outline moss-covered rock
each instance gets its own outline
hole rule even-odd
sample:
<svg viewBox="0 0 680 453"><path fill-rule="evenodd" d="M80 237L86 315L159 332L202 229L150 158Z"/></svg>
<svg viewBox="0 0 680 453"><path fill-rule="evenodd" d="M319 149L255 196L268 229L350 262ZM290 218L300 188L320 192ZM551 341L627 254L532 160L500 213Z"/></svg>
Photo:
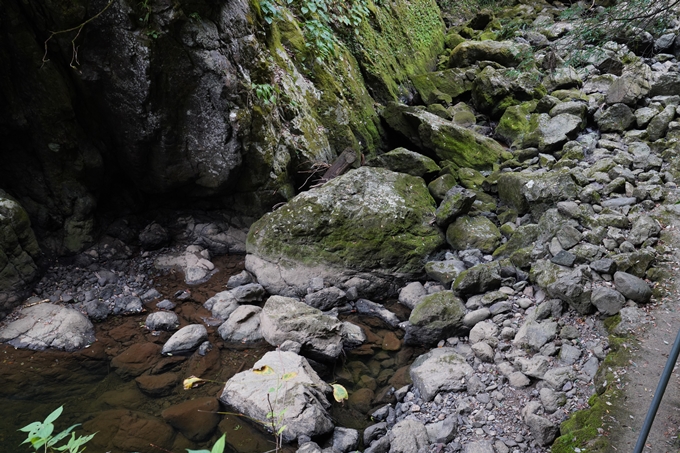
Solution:
<svg viewBox="0 0 680 453"><path fill-rule="evenodd" d="M310 277L319 276L336 281L346 280L348 274L360 272L380 274L393 279L422 275L425 257L445 243L443 233L434 225L435 207L434 202L421 178L378 168L362 167L330 181L322 187L300 194L279 209L264 216L250 227L246 245L247 253L260 260L254 270L260 281L271 293L305 294ZM304 280L294 285L281 283L281 272L302 267L317 270L300 277ZM270 275L276 269L278 277L271 277L268 284L266 274Z"/></svg>
<svg viewBox="0 0 680 453"><path fill-rule="evenodd" d="M526 247L532 246L536 241L540 234L540 227L536 224L525 224L527 225L522 225L516 228L507 242L496 249L493 254L494 258L500 258L509 257L514 253Z"/></svg>
<svg viewBox="0 0 680 453"><path fill-rule="evenodd" d="M423 177L438 173L441 169L433 160L421 154L409 150L405 148L397 148L393 150L369 160L366 165L374 167L382 167L397 172L405 173L414 176Z"/></svg>
<svg viewBox="0 0 680 453"><path fill-rule="evenodd" d="M508 41L464 41L454 48L449 58L449 67L453 68L466 67L474 64L479 61L492 61L506 67L515 67L531 56L531 48L525 44L519 44Z"/></svg>
<svg viewBox="0 0 680 453"><path fill-rule="evenodd" d="M452 284L452 289L458 293L466 296L484 293L499 288L502 280L500 274L500 266L498 261L491 261L493 262L479 264L472 267L461 273Z"/></svg>
<svg viewBox="0 0 680 453"><path fill-rule="evenodd" d="M458 183L456 177L449 173L445 173L432 181L428 185L428 189L431 194L437 203L441 202L445 198L448 191L454 187Z"/></svg>
<svg viewBox="0 0 680 453"><path fill-rule="evenodd" d="M429 345L435 344L440 340L462 333L463 327L463 318L466 312L463 302L450 291L444 291L430 295L425 296L413 310L409 318L409 325L406 329L405 344Z"/></svg>
<svg viewBox="0 0 680 453"><path fill-rule="evenodd" d="M537 101L531 101L517 105L508 107L503 114L495 130L495 136L505 142L506 144L520 148L524 146L524 137L534 131L539 124L534 119L536 115L532 115L536 108Z"/></svg>
<svg viewBox="0 0 680 453"><path fill-rule="evenodd" d="M442 71L420 74L411 76L411 81L425 104L442 103L450 104L455 99L471 91L473 83L466 75L465 71L461 69L448 69Z"/></svg>
<svg viewBox="0 0 680 453"><path fill-rule="evenodd" d="M488 114L495 118L500 118L508 107L541 98L547 94L546 90L541 83L541 76L536 70L519 71L515 69L496 69L491 66L487 66L479 73L474 82L472 92L472 100L475 107L478 111Z"/></svg>
<svg viewBox="0 0 680 453"><path fill-rule="evenodd" d="M416 146L419 150L434 152L441 160L448 160L459 167L468 167L479 170L492 169L497 162L503 150L502 146L494 140L445 120L418 107L411 107L396 103L389 103L383 113L383 117L389 126Z"/></svg>
<svg viewBox="0 0 680 453"><path fill-rule="evenodd" d="M575 199L578 195L579 188L568 169L540 174L526 173L503 173L498 180L498 191L501 201L516 209L518 213L523 214L530 210L537 217L560 201Z"/></svg>
<svg viewBox="0 0 680 453"><path fill-rule="evenodd" d="M487 218L482 216L471 217L467 216L459 217L459 218L447 228L446 235L447 242L456 250L465 250L475 248L479 249L484 253L493 253L500 243L501 235L496 225Z"/></svg>

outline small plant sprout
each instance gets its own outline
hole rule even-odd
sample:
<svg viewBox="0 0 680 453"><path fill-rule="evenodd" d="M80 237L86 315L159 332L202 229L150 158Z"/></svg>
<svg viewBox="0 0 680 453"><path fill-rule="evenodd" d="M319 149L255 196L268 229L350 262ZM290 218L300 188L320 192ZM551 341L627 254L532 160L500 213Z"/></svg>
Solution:
<svg viewBox="0 0 680 453"><path fill-rule="evenodd" d="M74 428L81 424L75 424L53 436L54 428L53 422L60 416L63 410L63 406L61 406L49 414L43 422L36 421L18 430L28 433L26 439L20 444L30 443L35 451L40 451L46 453L59 452L76 453L80 453L85 450L84 444L90 441L96 433L91 434L87 436L77 436L72 432ZM70 438L64 445L58 446L56 445L65 440L70 434Z"/></svg>

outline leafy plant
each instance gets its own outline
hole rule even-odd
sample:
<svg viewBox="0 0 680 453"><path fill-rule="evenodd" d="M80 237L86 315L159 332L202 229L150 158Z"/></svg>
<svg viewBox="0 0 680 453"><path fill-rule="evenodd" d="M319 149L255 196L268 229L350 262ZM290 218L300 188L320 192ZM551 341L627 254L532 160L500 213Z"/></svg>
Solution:
<svg viewBox="0 0 680 453"><path fill-rule="evenodd" d="M139 19L139 21L143 23L144 26L148 25L150 18L152 10L150 2L152 0L144 0L138 3L142 11L142 15Z"/></svg>
<svg viewBox="0 0 680 453"><path fill-rule="evenodd" d="M195 450L187 449L187 453L223 453L225 448L226 434L223 434L213 446L211 450L201 449L203 450Z"/></svg>
<svg viewBox="0 0 680 453"><path fill-rule="evenodd" d="M266 105L271 105L276 104L277 96L278 92L278 88L268 83L262 84L258 84L252 83L251 88L254 92L256 97Z"/></svg>
<svg viewBox="0 0 680 453"><path fill-rule="evenodd" d="M53 436L54 428L53 422L60 416L63 410L63 405L50 413L42 423L37 421L23 427L19 431L28 433L26 440L20 444L30 443L36 452L40 450L45 453L52 452L56 452L79 453L85 450L84 444L90 441L96 433L86 436L77 436L71 431L81 424L75 424ZM61 442L71 434L67 443L58 447L56 445Z"/></svg>

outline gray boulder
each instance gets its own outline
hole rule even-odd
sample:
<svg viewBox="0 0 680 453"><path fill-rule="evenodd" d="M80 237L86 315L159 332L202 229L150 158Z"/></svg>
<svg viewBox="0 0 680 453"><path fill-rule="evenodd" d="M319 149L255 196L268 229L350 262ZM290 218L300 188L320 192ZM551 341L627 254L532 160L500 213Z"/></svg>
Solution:
<svg viewBox="0 0 680 453"><path fill-rule="evenodd" d="M479 441L474 441L464 444L462 452L465 453L495 453L494 447L491 441L487 440L481 440Z"/></svg>
<svg viewBox="0 0 680 453"><path fill-rule="evenodd" d="M299 194L282 207L264 216L251 226L247 244L246 268L253 273L270 294L303 297L306 293L311 278L321 278L332 285L341 286L352 277L359 277L369 282L363 293L387 292L395 280L418 276L422 271L422 259L444 243L443 235L434 223L435 205L422 179L379 168L361 167L332 180L321 187Z"/></svg>
<svg viewBox="0 0 680 453"><path fill-rule="evenodd" d="M637 246L641 245L646 240L651 237L657 237L661 230L659 223L649 215L641 215L635 220L627 237L628 241Z"/></svg>
<svg viewBox="0 0 680 453"><path fill-rule="evenodd" d="M503 66L510 67L518 66L531 52L531 48L525 44L520 44L509 41L495 41L491 40L481 41L470 40L460 43L451 53L449 59L449 67L453 68L470 66L479 61L493 61Z"/></svg>
<svg viewBox="0 0 680 453"><path fill-rule="evenodd" d="M289 351L270 351L254 364L252 369L236 374L226 384L219 400L226 405L267 427L271 425L271 418L266 415L273 411L277 429L284 427L281 435L286 443L301 437L310 437L323 435L333 430L333 423L327 409L331 406L325 395L333 390L317 375L305 358Z"/></svg>
<svg viewBox="0 0 680 453"><path fill-rule="evenodd" d="M321 311L295 299L279 296L271 296L265 304L261 313L261 329L264 339L272 345L277 346L288 340L296 341L302 345L301 352L315 358L326 360L335 360L343 350L343 339L341 334L342 324L338 319L325 315Z"/></svg>
<svg viewBox="0 0 680 453"><path fill-rule="evenodd" d="M400 321L396 315L382 305L365 299L358 299L355 303L355 308L358 314L379 318L380 319L393 328L397 327Z"/></svg>
<svg viewBox="0 0 680 453"><path fill-rule="evenodd" d="M584 117L579 116L569 113L562 113L550 118L544 122L539 122L538 132L538 146L540 151L547 152L558 150L570 139L575 139L578 134L585 126Z"/></svg>
<svg viewBox="0 0 680 453"><path fill-rule="evenodd" d="M418 453L423 450L427 450L429 443L429 438L424 424L418 420L406 419L399 422L393 426L389 433L390 441L390 453Z"/></svg>
<svg viewBox="0 0 680 453"><path fill-rule="evenodd" d="M618 291L608 287L597 287L593 289L591 296L591 302L597 309L601 313L607 316L612 316L618 313L625 304L625 297Z"/></svg>
<svg viewBox="0 0 680 453"><path fill-rule="evenodd" d="M146 226L139 235L139 242L143 250L156 250L168 244L171 238L167 230L161 225L155 222L153 222Z"/></svg>
<svg viewBox="0 0 680 453"><path fill-rule="evenodd" d="M337 287L323 288L319 291L311 293L306 295L304 301L309 305L320 310L325 311L337 306L341 305L347 301L346 293Z"/></svg>
<svg viewBox="0 0 680 453"><path fill-rule="evenodd" d="M226 291L223 291L208 299L204 304L205 308L211 311L213 317L225 320L240 306L238 302L231 291L230 289Z"/></svg>
<svg viewBox="0 0 680 453"><path fill-rule="evenodd" d="M614 281L616 289L625 297L639 303L647 303L651 300L652 293L651 289L647 283L642 279L631 274L619 271L614 274Z"/></svg>
<svg viewBox="0 0 680 453"><path fill-rule="evenodd" d="M532 400L522 411L525 423L529 428L533 437L538 444L542 446L550 445L556 439L559 434L559 426L553 422L546 418L536 414L541 406L538 402Z"/></svg>
<svg viewBox="0 0 680 453"><path fill-rule="evenodd" d="M18 313L18 318L0 328L0 342L8 343L16 348L24 348L36 350L53 349L72 351L82 349L95 341L94 328L86 316L73 309L48 303L22 308Z"/></svg>
<svg viewBox="0 0 680 453"><path fill-rule="evenodd" d="M261 302L264 298L266 296L266 292L262 285L255 283L249 283L247 284L238 286L230 290L231 294L233 295L235 300L240 304L249 303L254 303Z"/></svg>
<svg viewBox="0 0 680 453"><path fill-rule="evenodd" d="M502 280L500 273L500 265L495 261L478 264L468 269L460 274L453 283L452 288L462 295L470 295L479 294L499 288Z"/></svg>
<svg viewBox="0 0 680 453"><path fill-rule="evenodd" d="M577 199L579 188L569 170L559 170L542 174L528 173L503 173L498 180L498 193L501 201L515 208L521 214L531 211L535 218L539 218L548 209L562 201Z"/></svg>
<svg viewBox="0 0 680 453"><path fill-rule="evenodd" d="M620 77L614 80L607 91L606 98L606 102L611 105L621 103L633 106L650 92L652 80L652 71L648 65L641 63L641 64L628 66Z"/></svg>
<svg viewBox="0 0 680 453"><path fill-rule="evenodd" d="M622 132L628 129L635 121L635 116L629 107L622 103L618 103L611 106L605 110L598 110L594 117L597 124L602 132Z"/></svg>
<svg viewBox="0 0 680 453"><path fill-rule="evenodd" d="M450 416L445 419L434 423L431 423L425 426L426 428L430 443L438 443L447 444L454 439L458 431L458 424L457 417L453 416Z"/></svg>
<svg viewBox="0 0 680 453"><path fill-rule="evenodd" d="M173 334L164 345L161 352L164 355L169 355L185 353L193 350L199 347L204 341L208 339L208 335L206 327L201 324L191 324L182 328Z"/></svg>
<svg viewBox="0 0 680 453"><path fill-rule="evenodd" d="M185 277L186 284L198 284L207 281L213 274L215 270L215 266L210 260L210 255L208 250L196 245L190 245L182 252L177 254L161 255L155 259L154 266L159 269L176 269L182 271Z"/></svg>
<svg viewBox="0 0 680 453"><path fill-rule="evenodd" d="M174 312L164 311L159 312L155 312L148 315L145 321L145 327L150 330L156 331L157 330L166 330L168 331L177 329L179 326L179 320L177 316Z"/></svg>
<svg viewBox="0 0 680 453"><path fill-rule="evenodd" d="M446 347L435 349L417 358L410 367L410 374L414 387L418 389L422 398L426 401L432 400L437 393L443 391L462 391L467 389L466 379L475 373L471 366L466 362L465 358L457 354L453 348Z"/></svg>
<svg viewBox="0 0 680 453"><path fill-rule="evenodd" d="M398 298L399 303L406 306L412 310L421 300L427 293L426 289L423 286L420 282L411 282L400 290Z"/></svg>
<svg viewBox="0 0 680 453"><path fill-rule="evenodd" d="M244 270L238 274L232 276L228 279L227 286L229 288L233 288L251 283L253 282L251 274Z"/></svg>
<svg viewBox="0 0 680 453"><path fill-rule="evenodd" d="M558 265L546 260L539 259L532 265L530 273L530 279L544 289L551 296L566 302L580 313L585 314L592 312L593 308L591 302L592 282L588 267L581 266L574 268L570 268Z"/></svg>
<svg viewBox="0 0 680 453"><path fill-rule="evenodd" d="M652 119L647 127L647 130L649 141L655 141L665 136L668 129L669 124L675 116L676 106L669 105Z"/></svg>
<svg viewBox="0 0 680 453"><path fill-rule="evenodd" d="M423 297L421 301L412 311L405 329L406 333L404 339L405 344L420 345L430 345L435 344L440 340L462 333L464 329L463 320L466 310L463 302L450 291L443 291Z"/></svg>
<svg viewBox="0 0 680 453"><path fill-rule="evenodd" d="M330 444L333 449L341 453L347 453L351 451L355 451L358 445L360 436L358 431L355 429L339 427L339 426L334 429Z"/></svg>
<svg viewBox="0 0 680 453"><path fill-rule="evenodd" d="M425 270L428 277L445 285L448 285L455 280L458 275L466 270L465 264L460 259L450 259L442 261L428 261L425 265Z"/></svg>
<svg viewBox="0 0 680 453"><path fill-rule="evenodd" d="M260 329L260 314L262 310L260 307L252 305L242 305L232 312L226 321L218 328L218 332L222 339L229 342L248 343L252 343L264 340Z"/></svg>

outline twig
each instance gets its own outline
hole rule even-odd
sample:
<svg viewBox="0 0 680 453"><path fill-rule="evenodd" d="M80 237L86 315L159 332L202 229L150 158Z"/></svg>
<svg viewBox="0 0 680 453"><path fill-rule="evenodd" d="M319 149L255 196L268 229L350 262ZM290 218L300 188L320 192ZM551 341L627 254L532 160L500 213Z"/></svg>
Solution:
<svg viewBox="0 0 680 453"><path fill-rule="evenodd" d="M100 16L113 4L115 0L110 0L108 4L103 9L93 16L80 24L74 27L67 29L56 31L51 31L49 37L45 40L44 45L45 50L43 55L41 69L47 61L47 53L48 51L47 46L49 41L56 35L78 30L78 32L75 37L71 40L72 50L73 51L70 67L76 68L73 63L79 64L77 54L77 50L78 48L75 43L83 28L87 24L98 18Z"/></svg>

